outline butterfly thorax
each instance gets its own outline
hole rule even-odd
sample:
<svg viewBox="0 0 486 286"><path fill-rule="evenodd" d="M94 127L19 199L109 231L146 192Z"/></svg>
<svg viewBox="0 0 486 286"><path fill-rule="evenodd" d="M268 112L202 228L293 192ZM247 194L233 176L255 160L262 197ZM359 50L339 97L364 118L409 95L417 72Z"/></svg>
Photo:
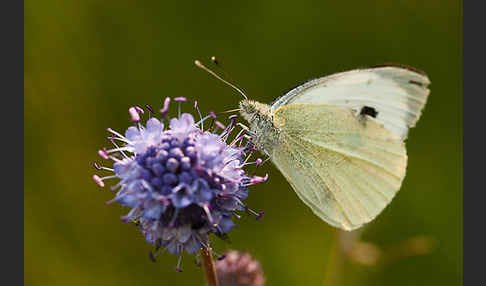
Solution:
<svg viewBox="0 0 486 286"><path fill-rule="evenodd" d="M269 105L250 100L244 100L239 102L240 108L240 113L250 124L249 128L253 138L252 142L255 144L256 148L269 154L271 154L273 150L279 141L278 139L280 134L279 129L274 126L272 113Z"/></svg>

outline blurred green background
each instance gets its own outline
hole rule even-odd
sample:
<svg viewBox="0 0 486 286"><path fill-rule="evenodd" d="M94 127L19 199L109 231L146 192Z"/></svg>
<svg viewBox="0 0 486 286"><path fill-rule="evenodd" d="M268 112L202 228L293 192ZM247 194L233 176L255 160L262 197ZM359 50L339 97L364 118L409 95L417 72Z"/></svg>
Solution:
<svg viewBox="0 0 486 286"><path fill-rule="evenodd" d="M268 103L287 89L308 79L346 70L389 62L399 62L425 70L431 80L431 95L418 126L411 131L407 144L409 159L407 175L401 190L388 208L363 230L362 238L346 256L339 256L334 229L318 219L297 197L280 173L269 163L262 171L272 175L268 183L253 187L247 203L255 209L264 209L266 214L261 222L245 217L231 234L231 245L213 239L216 250L236 249L248 251L262 263L268 285L461 285L462 280L462 4L458 1L197 1L83 1L25 0L24 145L25 168L24 231L24 285L204 285L202 270L194 265L193 257L186 255L183 261L183 273L174 272L177 257L164 253L155 264L148 259L149 245L135 227L121 223L119 217L128 211L115 205L104 205L113 195L106 189L100 190L91 179L97 148L107 145L105 127L123 130L130 124L127 111L128 106L149 104L160 107L165 96L186 96L191 100L198 99L203 111L221 111L235 108L239 99L238 94L195 67L192 61L216 55L226 69L251 98Z"/></svg>

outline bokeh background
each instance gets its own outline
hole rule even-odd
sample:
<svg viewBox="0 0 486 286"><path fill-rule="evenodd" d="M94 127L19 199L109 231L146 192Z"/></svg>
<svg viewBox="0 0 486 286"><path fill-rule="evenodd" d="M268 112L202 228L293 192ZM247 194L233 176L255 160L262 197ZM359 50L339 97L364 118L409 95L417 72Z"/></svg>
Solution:
<svg viewBox="0 0 486 286"><path fill-rule="evenodd" d="M183 261L183 273L174 272L177 257L164 253L155 264L148 259L149 245L135 227L121 223L119 217L128 211L115 205L104 205L113 195L106 189L101 191L91 179L97 148L107 145L105 127L123 130L129 125L127 108L134 104L160 106L165 96L186 96L191 100L198 99L204 111L222 111L236 107L240 96L193 65L195 59L207 60L215 54L229 74L254 99L268 103L289 88L308 79L346 70L389 62L404 63L426 71L431 80L431 95L418 126L411 131L407 144L409 159L407 175L402 188L389 207L362 231L359 239L350 235L342 236L316 217L297 197L285 180L270 163L260 171L270 173L270 181L253 188L247 203L254 208L266 210L264 219L257 222L248 216L239 221L239 228L231 232L231 244L213 239L216 250L238 249L248 251L262 263L268 285L462 285L462 3L458 1L430 0L384 1L165 1L25 0L24 145L25 170L24 229L24 273L26 285L204 285L202 270L194 265L194 258L186 255ZM351 240L350 248L339 246Z"/></svg>

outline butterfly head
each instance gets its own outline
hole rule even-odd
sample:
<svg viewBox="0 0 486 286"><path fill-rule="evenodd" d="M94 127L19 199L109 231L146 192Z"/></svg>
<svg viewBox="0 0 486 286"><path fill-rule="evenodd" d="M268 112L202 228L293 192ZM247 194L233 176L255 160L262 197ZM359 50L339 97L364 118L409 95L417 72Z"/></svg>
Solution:
<svg viewBox="0 0 486 286"><path fill-rule="evenodd" d="M261 103L251 100L246 99L239 102L240 112L243 117L246 120L251 123L252 122L259 119L268 118L270 115L270 108L271 107L266 104Z"/></svg>
<svg viewBox="0 0 486 286"><path fill-rule="evenodd" d="M246 99L239 102L240 112L240 113L247 121L251 121L250 120L254 114L255 114L256 110L255 102L250 100L246 100Z"/></svg>
<svg viewBox="0 0 486 286"><path fill-rule="evenodd" d="M262 150L267 154L270 154L271 152L278 143L279 131L274 125L271 113L271 108L269 105L246 99L239 102L241 116L249 122L249 130L252 135L252 141L257 149Z"/></svg>

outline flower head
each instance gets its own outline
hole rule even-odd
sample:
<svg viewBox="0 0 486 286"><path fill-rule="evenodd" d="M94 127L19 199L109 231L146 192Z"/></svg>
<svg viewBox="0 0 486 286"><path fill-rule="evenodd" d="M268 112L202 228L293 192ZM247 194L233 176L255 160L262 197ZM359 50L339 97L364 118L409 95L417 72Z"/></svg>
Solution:
<svg viewBox="0 0 486 286"><path fill-rule="evenodd" d="M183 113L176 117L168 120L169 125L166 129L164 123L170 100L166 98L162 111L162 119L150 118L144 126L141 122L142 109L138 107L129 108L130 116L135 125L128 128L123 135L111 129L109 139L115 147L111 150L103 149L97 152L102 158L113 161L113 168L102 167L95 163L95 167L99 170L112 171L114 175L102 177L93 175L94 180L101 188L105 185L104 180L117 177L120 181L111 188L117 193L109 203L116 202L131 209L121 220L138 224L147 241L159 249L163 248L174 254L181 254L184 250L189 253L195 253L201 248L207 246L209 233L226 234L234 227L233 217L239 217L237 211L251 211L259 218L263 213L257 214L247 208L243 201L248 197L248 185L265 181L267 177L250 176L244 172L244 167L250 164L261 165L261 158L254 162L245 162L247 152L252 146L245 136L241 136L243 129L231 143L227 142L231 132L235 127L234 120L218 135L215 130L203 130L204 121L214 116L210 114L196 123L191 114ZM185 101L180 98L175 98L179 103ZM149 114L154 110L148 105Z"/></svg>
<svg viewBox="0 0 486 286"><path fill-rule="evenodd" d="M225 256L225 258L216 262L216 271L220 286L264 286L265 282L262 268L259 262L256 260L248 253L236 251L229 251Z"/></svg>

